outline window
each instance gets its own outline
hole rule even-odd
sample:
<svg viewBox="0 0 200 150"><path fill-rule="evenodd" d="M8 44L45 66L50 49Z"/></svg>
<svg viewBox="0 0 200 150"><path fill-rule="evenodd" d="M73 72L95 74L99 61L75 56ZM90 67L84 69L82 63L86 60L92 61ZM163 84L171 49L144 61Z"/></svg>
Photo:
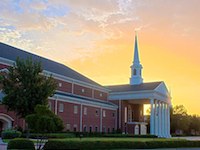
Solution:
<svg viewBox="0 0 200 150"><path fill-rule="evenodd" d="M90 129L89 131L91 134L92 130L92 126L90 126L89 130Z"/></svg>
<svg viewBox="0 0 200 150"><path fill-rule="evenodd" d="M59 112L64 112L64 107L63 103L59 103Z"/></svg>
<svg viewBox="0 0 200 150"><path fill-rule="evenodd" d="M136 75L137 71L136 73L136 69L133 70L133 75Z"/></svg>
<svg viewBox="0 0 200 150"><path fill-rule="evenodd" d="M115 133L115 128L112 128L112 133Z"/></svg>
<svg viewBox="0 0 200 150"><path fill-rule="evenodd" d="M106 110L103 110L103 117L106 117Z"/></svg>
<svg viewBox="0 0 200 150"><path fill-rule="evenodd" d="M84 107L84 115L87 115L87 107Z"/></svg>
<svg viewBox="0 0 200 150"><path fill-rule="evenodd" d="M66 124L66 130L69 131L70 131L70 127L71 129L70 124Z"/></svg>
<svg viewBox="0 0 200 150"><path fill-rule="evenodd" d="M110 133L110 128L108 128L108 133Z"/></svg>
<svg viewBox="0 0 200 150"><path fill-rule="evenodd" d="M52 108L52 104L49 100L48 105L49 110L53 109Z"/></svg>
<svg viewBox="0 0 200 150"><path fill-rule="evenodd" d="M83 94L85 91L85 89L80 90L82 91Z"/></svg>
<svg viewBox="0 0 200 150"><path fill-rule="evenodd" d="M77 125L74 125L74 127L73 131L76 132L77 130Z"/></svg>
<svg viewBox="0 0 200 150"><path fill-rule="evenodd" d="M100 93L99 96L102 97L103 95L104 94Z"/></svg>
<svg viewBox="0 0 200 150"><path fill-rule="evenodd" d="M61 87L62 87L62 83L59 83L58 86Z"/></svg>
<svg viewBox="0 0 200 150"><path fill-rule="evenodd" d="M87 132L87 128L88 127L84 126L84 132Z"/></svg>
<svg viewBox="0 0 200 150"><path fill-rule="evenodd" d="M113 117L115 117L115 113L113 111L112 116Z"/></svg>
<svg viewBox="0 0 200 150"><path fill-rule="evenodd" d="M103 130L103 133L106 133L106 127L104 125L102 132Z"/></svg>
<svg viewBox="0 0 200 150"><path fill-rule="evenodd" d="M74 105L74 114L78 114L78 106L76 105Z"/></svg>
<svg viewBox="0 0 200 150"><path fill-rule="evenodd" d="M98 132L98 127L96 125L95 129L95 132Z"/></svg>
<svg viewBox="0 0 200 150"><path fill-rule="evenodd" d="M96 116L100 115L99 114L99 111L97 109L95 112Z"/></svg>

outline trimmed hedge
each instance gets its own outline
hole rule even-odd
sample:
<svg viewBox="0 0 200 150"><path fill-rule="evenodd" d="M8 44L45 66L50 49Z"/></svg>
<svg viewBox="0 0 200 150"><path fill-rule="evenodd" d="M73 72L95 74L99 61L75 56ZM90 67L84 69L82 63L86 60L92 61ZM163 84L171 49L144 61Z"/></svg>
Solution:
<svg viewBox="0 0 200 150"><path fill-rule="evenodd" d="M20 137L22 133L20 131L12 130L6 130L2 131L2 134L1 135L3 139L10 139L19 138Z"/></svg>
<svg viewBox="0 0 200 150"><path fill-rule="evenodd" d="M35 150L35 147L33 142L27 139L18 138L20 139L17 138L15 139L14 139L10 141L9 141L7 149L9 150L10 149L22 149L31 150Z"/></svg>
<svg viewBox="0 0 200 150"><path fill-rule="evenodd" d="M142 138L157 138L157 136L153 135L139 135L127 134L123 134L109 133L110 134L106 133L100 133L96 132L98 133L94 132L90 133L86 132L75 132L74 135L75 133L76 137L80 137L81 134L83 137L113 137L118 138L127 137L131 138L129 137Z"/></svg>
<svg viewBox="0 0 200 150"><path fill-rule="evenodd" d="M73 149L87 150L90 149L96 150L101 149L142 149L165 148L169 148L188 147L200 147L200 141L184 141L186 140L174 141L171 140L167 141L145 141L147 142L139 141L98 141L64 141L54 140L50 140L45 144L44 149L44 150L48 150L52 149L56 150Z"/></svg>
<svg viewBox="0 0 200 150"><path fill-rule="evenodd" d="M69 138L80 137L80 135L83 137L111 137L120 138L124 137L122 138L128 137L128 138L132 137L139 138L157 138L157 136L153 135L139 135L123 134L111 134L99 133L91 132L93 133L83 132L69 132L65 133L50 133L43 135L44 134L31 133L29 134L29 138L37 139L38 137L47 138L49 139L54 138L54 139L57 138L61 139L64 138ZM26 133L25 133L20 137L26 138Z"/></svg>
<svg viewBox="0 0 200 150"><path fill-rule="evenodd" d="M76 137L76 135L72 133L53 133L43 134L31 133L30 135L29 133L29 138L36 139L39 137L40 138L55 138L53 139L58 138L60 139L65 138L72 138ZM22 134L22 137L25 138L26 138L26 133Z"/></svg>

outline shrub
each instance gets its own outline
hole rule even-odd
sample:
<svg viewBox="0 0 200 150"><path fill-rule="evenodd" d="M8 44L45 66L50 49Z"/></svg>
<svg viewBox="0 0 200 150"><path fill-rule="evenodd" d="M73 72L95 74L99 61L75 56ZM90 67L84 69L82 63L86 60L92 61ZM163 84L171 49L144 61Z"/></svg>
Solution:
<svg viewBox="0 0 200 150"><path fill-rule="evenodd" d="M41 138L41 137L46 138L60 138L58 139L67 138L72 138L76 137L75 134L71 133L52 133L44 134L34 133L30 133L29 138L37 139L38 137ZM26 137L26 133L25 133L21 135L23 136L22 137L26 138L24 137Z"/></svg>
<svg viewBox="0 0 200 150"><path fill-rule="evenodd" d="M179 140L181 141L175 140L176 141L171 140L145 141L147 142L143 141L84 141L80 140L76 141L70 141L50 140L45 144L44 149L45 150L53 149L56 150L61 149L59 150L70 149L78 149L83 150L94 149L92 150L101 149L123 149L121 148L128 149L142 149L147 148L145 149L164 148L169 148L188 147L200 147L200 141L193 141Z"/></svg>
<svg viewBox="0 0 200 150"><path fill-rule="evenodd" d="M21 139L23 138L19 139L21 138L17 138L15 139L11 139L13 140L9 141L7 149L9 150L10 149L22 149L31 150L35 150L35 147L33 142L27 139Z"/></svg>
<svg viewBox="0 0 200 150"><path fill-rule="evenodd" d="M20 137L22 133L20 131L12 130L6 130L2 131L2 138L4 139L8 139L19 138Z"/></svg>

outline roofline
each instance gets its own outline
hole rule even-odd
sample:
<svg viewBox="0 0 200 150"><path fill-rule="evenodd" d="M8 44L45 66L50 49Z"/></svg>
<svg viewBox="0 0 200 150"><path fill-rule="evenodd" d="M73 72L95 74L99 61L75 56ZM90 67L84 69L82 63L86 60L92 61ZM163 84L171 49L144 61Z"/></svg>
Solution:
<svg viewBox="0 0 200 150"><path fill-rule="evenodd" d="M52 72L47 70L43 70L43 74L46 75L53 75L53 77L57 77L55 78L60 79L65 81L78 83L83 85L88 86L91 88L92 87L97 89L102 90L105 92L109 92L110 90L106 88L103 87L105 86L99 86L95 85L85 82L78 80L68 77ZM0 62L3 62L1 63L5 65L12 66L15 62L15 61L1 57L0 58Z"/></svg>

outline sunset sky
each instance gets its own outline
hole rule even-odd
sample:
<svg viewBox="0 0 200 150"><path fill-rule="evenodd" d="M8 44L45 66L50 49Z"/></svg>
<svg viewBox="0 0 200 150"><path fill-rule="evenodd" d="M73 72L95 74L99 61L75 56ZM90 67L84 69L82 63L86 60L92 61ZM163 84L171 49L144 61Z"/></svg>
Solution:
<svg viewBox="0 0 200 150"><path fill-rule="evenodd" d="M143 66L143 77L145 82L160 81L164 81L171 92L173 105L178 105L183 104L187 109L189 114L200 114L200 15L200 0L0 0L0 41L7 44L23 49L30 52L56 61L64 64L72 68L103 85L121 84L125 84L129 83L130 73L130 67L132 63L133 55L134 33L136 29L138 33L140 59Z"/></svg>

